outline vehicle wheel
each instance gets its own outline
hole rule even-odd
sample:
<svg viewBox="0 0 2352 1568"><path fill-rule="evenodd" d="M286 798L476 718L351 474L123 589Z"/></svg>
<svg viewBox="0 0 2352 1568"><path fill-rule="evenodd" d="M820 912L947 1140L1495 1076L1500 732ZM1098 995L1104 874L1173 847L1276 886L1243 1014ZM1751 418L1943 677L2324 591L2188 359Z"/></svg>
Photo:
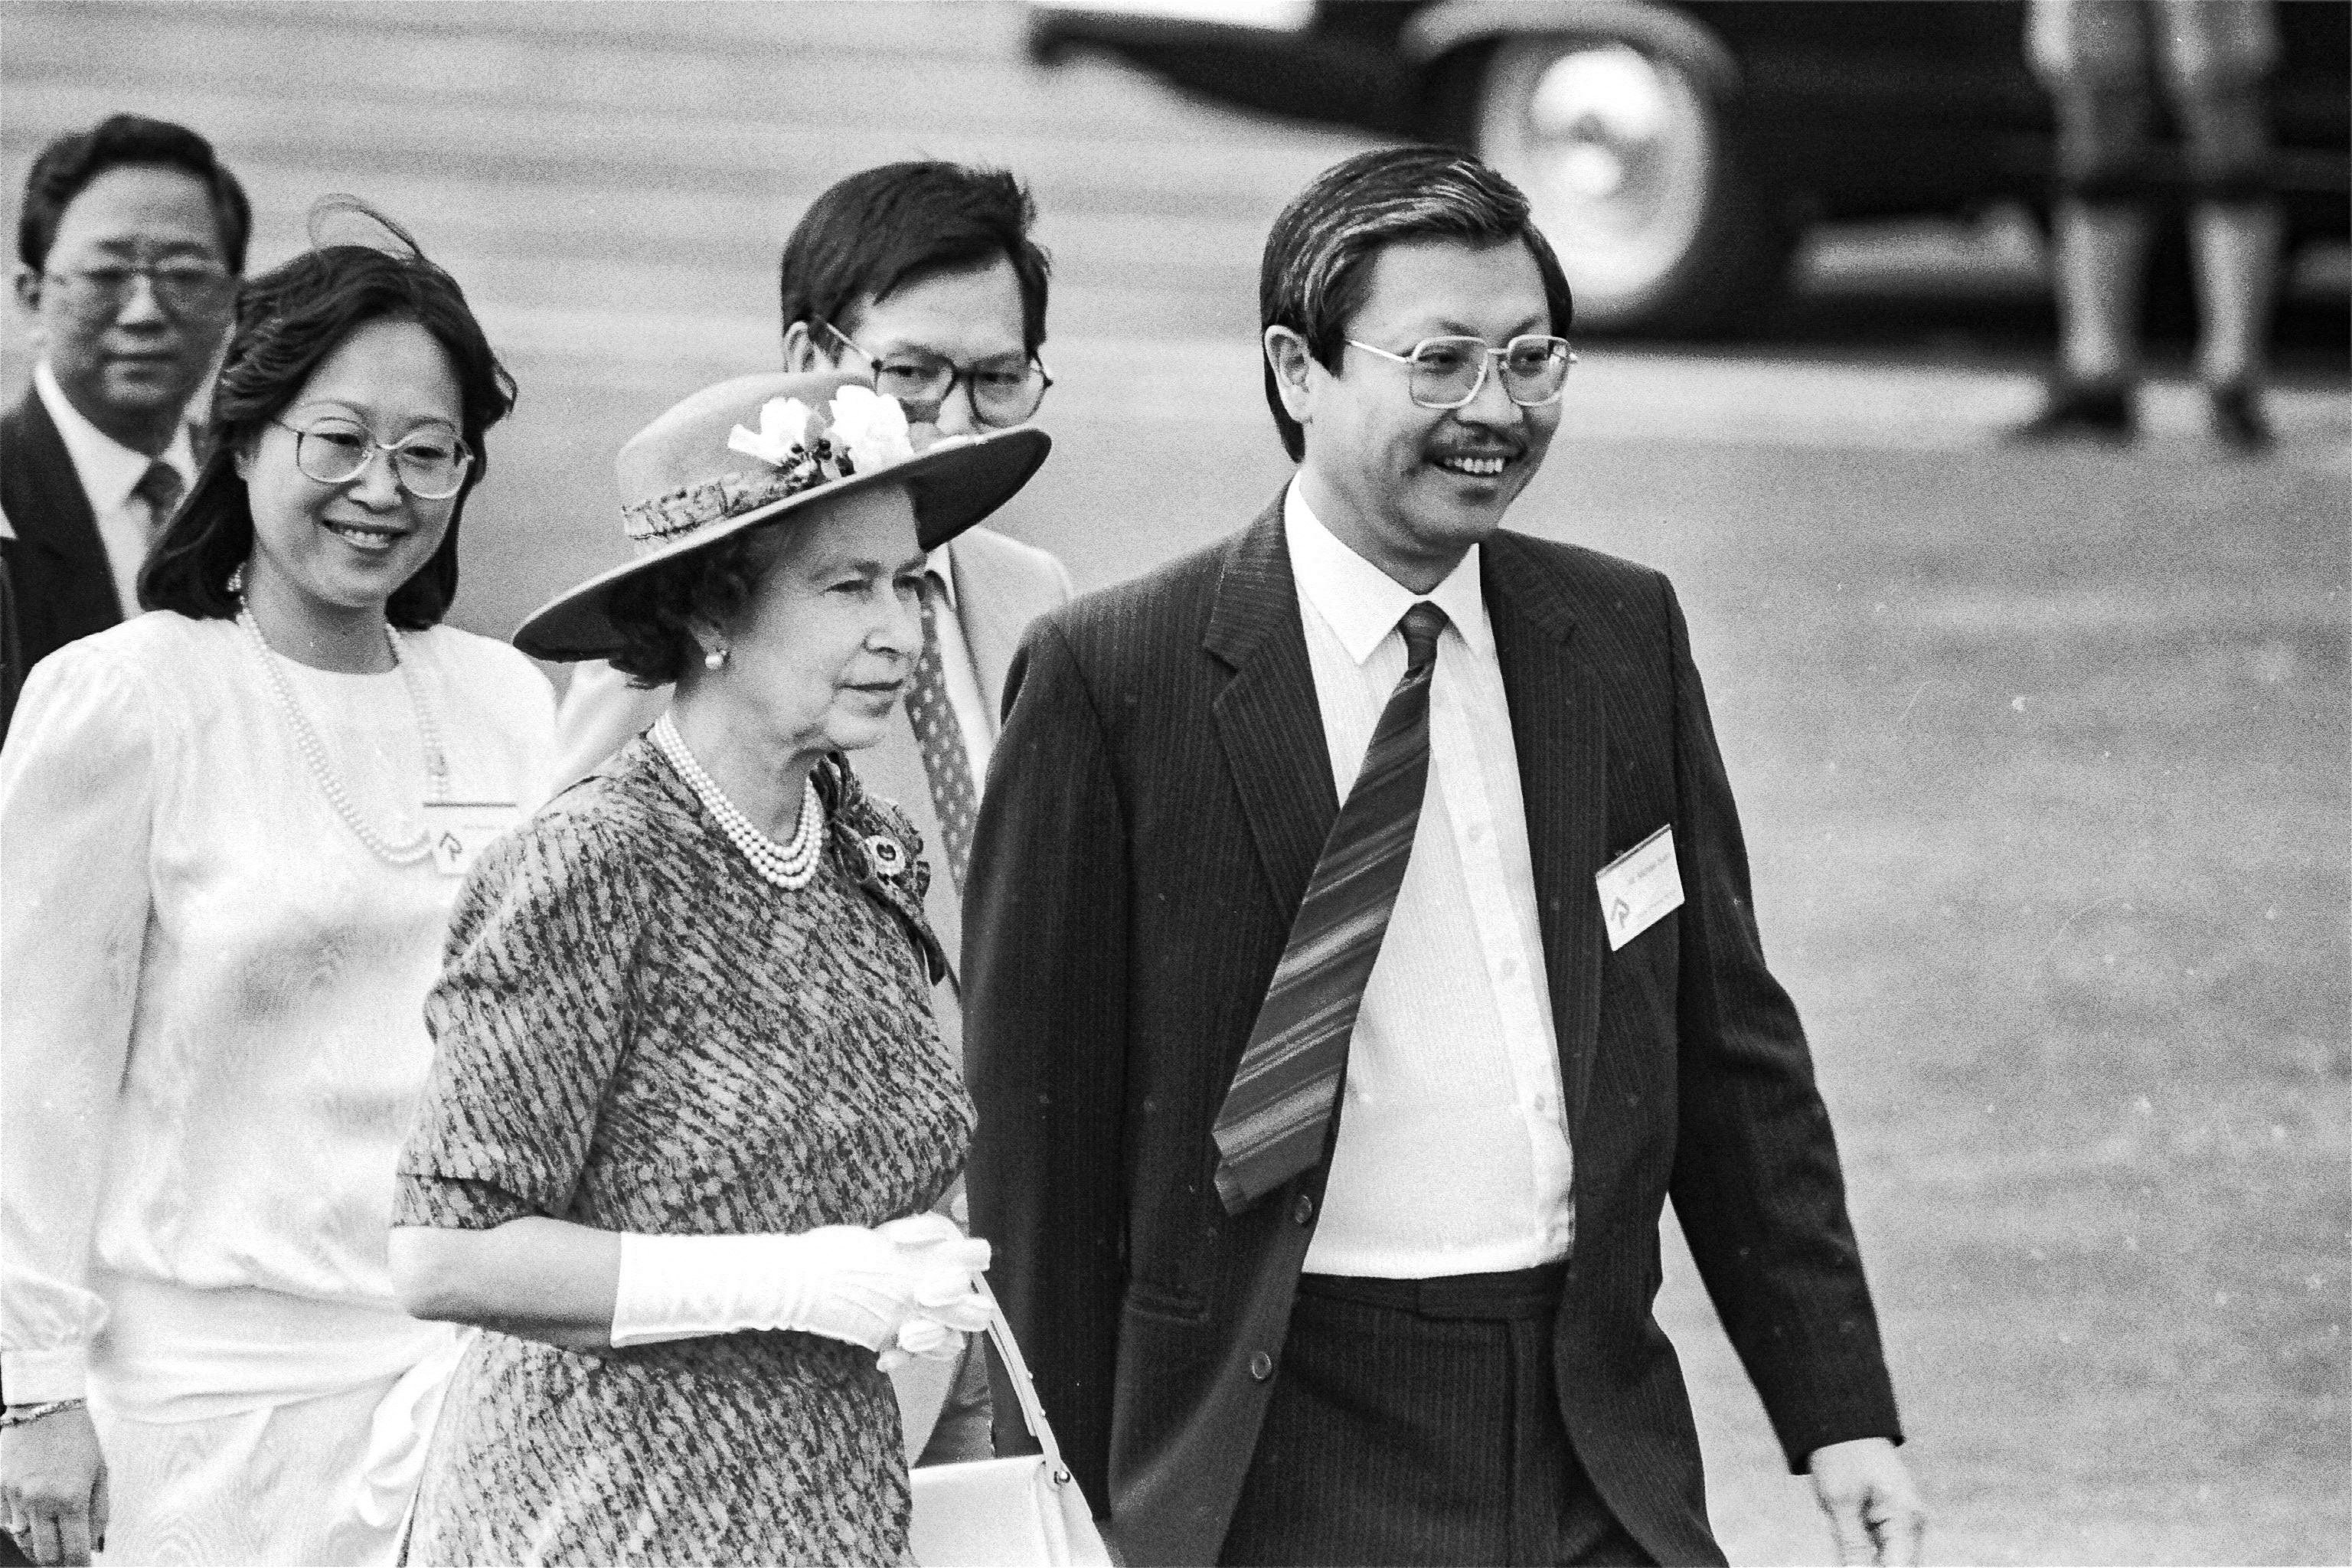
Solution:
<svg viewBox="0 0 2352 1568"><path fill-rule="evenodd" d="M1475 80L1463 140L1525 191L1571 283L1578 327L1616 332L1703 333L1747 326L1779 296L1791 245L1771 195L1743 175L1725 105L1695 71L1659 53L1609 36L1546 35L1507 38L1494 46Z"/></svg>

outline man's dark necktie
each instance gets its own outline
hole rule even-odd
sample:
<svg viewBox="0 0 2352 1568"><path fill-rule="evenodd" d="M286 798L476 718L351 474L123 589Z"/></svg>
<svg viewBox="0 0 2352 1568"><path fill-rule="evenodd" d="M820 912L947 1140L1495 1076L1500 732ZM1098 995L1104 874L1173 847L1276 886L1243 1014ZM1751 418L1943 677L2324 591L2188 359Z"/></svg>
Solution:
<svg viewBox="0 0 2352 1568"><path fill-rule="evenodd" d="M1381 716L1356 780L1327 838L1213 1131L1220 1157L1214 1178L1224 1208L1235 1214L1320 1159L1347 1060L1348 1044L1407 867L1425 792L1429 758L1429 700L1437 642L1446 616L1426 600L1409 607L1402 620L1407 667Z"/></svg>
<svg viewBox="0 0 2352 1568"><path fill-rule="evenodd" d="M152 461L131 489L131 495L144 503L148 512L146 538L151 549L182 497L184 488L179 470L161 458Z"/></svg>
<svg viewBox="0 0 2352 1568"><path fill-rule="evenodd" d="M960 722L949 697L937 628L935 604L942 596L935 574L927 586L922 609L924 641L906 699L908 716L918 741L942 839L941 855L958 894L964 887L976 823L977 801L970 760Z"/></svg>

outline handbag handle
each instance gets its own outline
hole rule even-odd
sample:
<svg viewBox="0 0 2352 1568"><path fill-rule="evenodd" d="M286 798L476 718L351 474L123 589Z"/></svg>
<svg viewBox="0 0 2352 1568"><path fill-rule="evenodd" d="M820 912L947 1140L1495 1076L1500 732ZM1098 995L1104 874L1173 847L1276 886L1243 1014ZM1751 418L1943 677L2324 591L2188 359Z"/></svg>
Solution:
<svg viewBox="0 0 2352 1568"><path fill-rule="evenodd" d="M1066 1484L1071 1478L1034 1385L1033 1380L1005 1315L985 1279L978 1279L975 1285L987 1302L990 1317L986 1331L1006 1369L1027 1430L1036 1439L1056 1484Z"/></svg>

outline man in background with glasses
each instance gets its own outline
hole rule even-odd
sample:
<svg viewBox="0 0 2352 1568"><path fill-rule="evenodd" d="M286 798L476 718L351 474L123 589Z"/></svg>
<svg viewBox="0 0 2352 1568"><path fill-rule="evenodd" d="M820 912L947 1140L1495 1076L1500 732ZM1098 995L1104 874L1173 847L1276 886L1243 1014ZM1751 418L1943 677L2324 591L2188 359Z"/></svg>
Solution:
<svg viewBox="0 0 2352 1568"><path fill-rule="evenodd" d="M779 267L785 371L867 370L877 390L905 404L916 444L1030 422L1052 384L1040 357L1046 330L1048 258L1029 236L1035 216L1029 195L1013 174L929 160L871 168L840 181L818 197L785 242ZM926 913L950 954L961 946L961 889L1009 666L1029 621L1072 597L1071 576L1054 555L977 526L931 553L925 612L926 644L890 733L856 763L865 785L905 809L919 830L931 870ZM638 689L600 660L577 667L558 714L559 787L593 770L666 710L669 689ZM917 1361L897 1378L910 1436L923 1463L986 1457L990 1445L987 1383L976 1341L950 1396L937 1362ZM963 1037L957 988L951 980L933 998L944 1045L960 1054Z"/></svg>
<svg viewBox="0 0 2352 1568"><path fill-rule="evenodd" d="M1847 1560L1916 1561L1921 1524L1830 1132L1795 1012L1762 961L1734 805L1672 589L1654 571L1500 528L1561 424L1571 298L1518 190L1458 153L1408 147L1363 153L1324 173L1276 220L1260 271L1266 395L1297 477L1254 524L1213 547L1045 617L1024 642L966 894L967 1066L980 1118L970 1168L972 1216L1066 1458L1129 1563L1717 1563L1692 1415L1674 1353L1653 1320L1662 1209L1668 1197L1795 1468L1811 1470Z"/></svg>
<svg viewBox="0 0 2352 1568"><path fill-rule="evenodd" d="M17 535L7 554L27 665L68 640L100 631L137 612L136 578L150 543L194 477L196 458L185 415L206 379L229 324L252 222L247 195L204 137L176 124L118 114L89 131L58 137L38 154L28 175L19 222L15 291L40 354L30 392L0 420L0 502Z"/></svg>

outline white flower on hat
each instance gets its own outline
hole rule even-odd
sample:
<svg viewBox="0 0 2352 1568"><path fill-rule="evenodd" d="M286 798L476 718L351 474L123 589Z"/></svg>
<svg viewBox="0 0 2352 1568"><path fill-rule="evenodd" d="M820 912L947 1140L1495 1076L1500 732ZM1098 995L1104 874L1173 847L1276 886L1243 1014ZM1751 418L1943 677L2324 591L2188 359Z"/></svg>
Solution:
<svg viewBox="0 0 2352 1568"><path fill-rule="evenodd" d="M897 400L879 395L866 387L853 384L841 387L835 394L831 405L831 423L825 436L835 450L847 458L856 473L866 473L908 460L914 455L906 414Z"/></svg>
<svg viewBox="0 0 2352 1568"><path fill-rule="evenodd" d="M797 398L777 397L765 402L760 412L760 428L756 433L739 424L731 429L728 444L730 450L751 456L775 467L786 467L804 446L812 411Z"/></svg>

